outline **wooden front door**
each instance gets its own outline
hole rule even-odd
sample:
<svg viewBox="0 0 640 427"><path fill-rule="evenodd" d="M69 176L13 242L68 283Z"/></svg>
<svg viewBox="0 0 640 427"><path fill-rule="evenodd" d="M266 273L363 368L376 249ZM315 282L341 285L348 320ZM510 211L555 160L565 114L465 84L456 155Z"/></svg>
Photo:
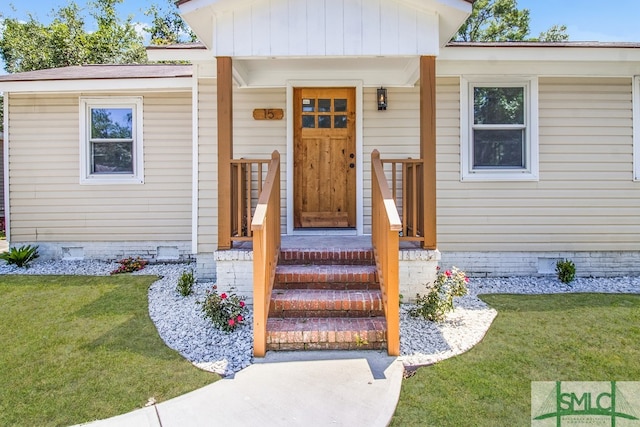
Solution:
<svg viewBox="0 0 640 427"><path fill-rule="evenodd" d="M356 228L356 160L355 115L355 88L295 88L294 93L294 227L299 228L319 227L324 228Z"/></svg>

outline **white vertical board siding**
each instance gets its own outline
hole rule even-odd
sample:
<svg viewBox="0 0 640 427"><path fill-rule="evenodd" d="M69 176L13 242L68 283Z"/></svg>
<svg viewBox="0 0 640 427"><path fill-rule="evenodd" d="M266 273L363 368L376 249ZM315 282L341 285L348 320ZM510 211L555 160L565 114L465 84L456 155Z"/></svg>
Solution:
<svg viewBox="0 0 640 427"><path fill-rule="evenodd" d="M140 94L144 99L144 184L87 186L79 184L80 165L79 142L79 95L12 95L10 99L9 174L12 225L12 242L56 242L65 241L88 242L149 241L191 241L191 97L190 93ZM117 93L93 94L97 96L118 95Z"/></svg>
<svg viewBox="0 0 640 427"><path fill-rule="evenodd" d="M401 3L378 0L272 0L260 2L252 2L229 11L220 11L215 16L214 56L253 57L288 56L306 56L437 55L439 51L439 20L436 13L417 10Z"/></svg>
<svg viewBox="0 0 640 427"><path fill-rule="evenodd" d="M286 110L286 89L281 87L276 89L243 89L234 91L234 158L259 159L270 159L273 151L277 149L280 154L281 176L281 216L282 232L286 234L286 188L287 158L286 129L287 123L286 119L278 120L254 120L253 115L253 109L272 108Z"/></svg>
<svg viewBox="0 0 640 427"><path fill-rule="evenodd" d="M438 80L438 227L439 249L444 252L529 251L612 251L637 250L640 237L640 187L633 181L632 146L632 88L630 78L539 78L540 153L540 182L505 182L461 183L459 178L458 79Z"/></svg>
<svg viewBox="0 0 640 427"><path fill-rule="evenodd" d="M377 111L376 88L364 88L363 105L363 161L364 225L364 234L371 234L371 152L375 149L379 150L383 159L394 159L419 158L420 123L419 112L419 88L388 88L389 108L385 111Z"/></svg>
<svg viewBox="0 0 640 427"><path fill-rule="evenodd" d="M218 238L218 175L217 124L217 87L215 79L205 79L201 78L198 82L198 160L198 225L197 230L198 240L198 253L212 253L217 250Z"/></svg>

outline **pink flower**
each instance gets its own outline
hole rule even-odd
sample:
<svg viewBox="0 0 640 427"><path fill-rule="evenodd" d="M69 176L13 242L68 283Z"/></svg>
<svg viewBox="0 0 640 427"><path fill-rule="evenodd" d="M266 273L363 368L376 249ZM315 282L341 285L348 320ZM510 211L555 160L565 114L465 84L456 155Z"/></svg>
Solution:
<svg viewBox="0 0 640 427"><path fill-rule="evenodd" d="M225 299L227 298L227 294L226 293L222 293L220 296L221 299Z"/></svg>
<svg viewBox="0 0 640 427"><path fill-rule="evenodd" d="M240 301L239 303L240 307L245 307L245 303L244 301Z"/></svg>
<svg viewBox="0 0 640 427"><path fill-rule="evenodd" d="M233 319L229 319L228 321L228 325L233 327L235 324L235 320Z"/></svg>
<svg viewBox="0 0 640 427"><path fill-rule="evenodd" d="M446 272L445 270L445 274L447 277L451 277L452 274L451 271L447 270Z"/></svg>
<svg viewBox="0 0 640 427"><path fill-rule="evenodd" d="M464 278L465 283L468 283L469 282L469 278L467 277Z"/></svg>
<svg viewBox="0 0 640 427"><path fill-rule="evenodd" d="M242 322L244 319L242 315L238 315L236 319L238 323Z"/></svg>

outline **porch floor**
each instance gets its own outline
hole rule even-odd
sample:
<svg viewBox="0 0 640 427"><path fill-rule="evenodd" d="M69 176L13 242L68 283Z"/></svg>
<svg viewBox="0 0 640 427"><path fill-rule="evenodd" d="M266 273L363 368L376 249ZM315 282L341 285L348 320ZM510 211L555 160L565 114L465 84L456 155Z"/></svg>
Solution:
<svg viewBox="0 0 640 427"><path fill-rule="evenodd" d="M354 236L342 235L281 235L281 249L307 249L311 248L318 249L372 249L371 235ZM420 244L416 242L400 241L400 250L415 250L420 249ZM252 241L245 242L235 242L232 249L252 249Z"/></svg>

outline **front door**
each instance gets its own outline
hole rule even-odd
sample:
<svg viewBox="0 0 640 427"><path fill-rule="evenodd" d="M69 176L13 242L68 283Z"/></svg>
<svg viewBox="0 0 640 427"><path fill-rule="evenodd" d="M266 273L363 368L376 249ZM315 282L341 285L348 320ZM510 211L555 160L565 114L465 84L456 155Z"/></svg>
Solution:
<svg viewBox="0 0 640 427"><path fill-rule="evenodd" d="M355 88L294 88L294 227L299 228L356 228L356 154L355 121Z"/></svg>

